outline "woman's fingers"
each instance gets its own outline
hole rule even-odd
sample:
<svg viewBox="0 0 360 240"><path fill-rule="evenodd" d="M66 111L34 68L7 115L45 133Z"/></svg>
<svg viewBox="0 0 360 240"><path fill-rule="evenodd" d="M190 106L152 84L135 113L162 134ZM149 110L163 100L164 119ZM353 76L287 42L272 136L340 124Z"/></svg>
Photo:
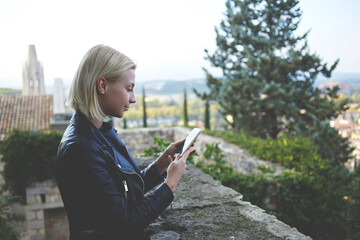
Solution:
<svg viewBox="0 0 360 240"><path fill-rule="evenodd" d="M191 155L189 154L195 150L193 147L191 147L186 151L185 150L184 154L182 154L180 159L184 159L186 162L187 158Z"/></svg>

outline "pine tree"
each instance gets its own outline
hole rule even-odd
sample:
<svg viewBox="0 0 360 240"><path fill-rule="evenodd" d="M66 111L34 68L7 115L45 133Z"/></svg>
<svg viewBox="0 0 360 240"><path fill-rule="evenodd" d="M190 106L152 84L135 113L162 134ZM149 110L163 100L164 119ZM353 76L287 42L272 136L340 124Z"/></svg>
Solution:
<svg viewBox="0 0 360 240"><path fill-rule="evenodd" d="M224 76L218 79L205 69L207 76L207 84L210 90L208 96L219 104L223 116L234 129L243 129L255 136L276 138L281 133L299 134L311 137L316 143L323 144L326 137L331 136L332 140L325 143L329 145L325 148L333 147L339 150L341 144L341 150L337 152L323 153L333 160L335 165L346 160L351 152L347 140L339 137L336 131L329 126L328 120L337 116L338 112L346 109L345 100L336 105L334 101L338 95L338 87L330 89L326 92L322 92L314 86L315 80L320 73L329 78L340 60L328 67L320 57L310 52L306 39L309 32L299 36L294 33L298 26L302 14L297 0L227 0L225 18L220 24L220 29L215 27L217 48L212 55L206 50L206 57L214 67L221 68Z"/></svg>
<svg viewBox="0 0 360 240"><path fill-rule="evenodd" d="M142 90L142 96L143 94L142 98L143 114L143 127L146 128L147 126L147 120L146 105L146 100L145 89L143 85Z"/></svg>
<svg viewBox="0 0 360 240"><path fill-rule="evenodd" d="M186 88L184 88L184 95L183 110L183 116L184 126L188 126L188 118L187 103L187 97Z"/></svg>

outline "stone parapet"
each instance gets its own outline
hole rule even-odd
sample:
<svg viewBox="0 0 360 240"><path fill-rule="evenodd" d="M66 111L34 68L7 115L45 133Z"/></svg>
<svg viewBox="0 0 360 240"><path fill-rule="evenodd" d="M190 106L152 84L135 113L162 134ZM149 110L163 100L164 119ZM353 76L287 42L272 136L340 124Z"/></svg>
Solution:
<svg viewBox="0 0 360 240"><path fill-rule="evenodd" d="M193 165L189 164L183 176L176 189L173 204L165 210L157 220L146 228L146 233L151 240L171 239L187 239L191 240L204 239L210 240L227 239L231 240L262 239L307 240L311 238L300 233L296 228L292 228L288 225L278 220L275 216L267 214L264 210L247 202L242 201L242 195L235 191L222 185L210 176L202 172ZM155 158L142 158L137 160L142 168L146 166Z"/></svg>
<svg viewBox="0 0 360 240"><path fill-rule="evenodd" d="M280 173L284 168L276 164L259 159L250 155L242 148L234 144L229 143L218 137L211 136L201 133L197 139L195 145L196 149L200 156L205 152L207 144L212 144L217 143L223 154L226 161L234 167L238 171L246 174L259 172L258 168L259 164L264 166L274 168L276 173ZM126 130L121 130L117 133L133 155L141 152L154 146L153 141L153 136L158 136L170 142L176 141L185 138L190 133L191 129L180 127L166 127L162 128L149 128Z"/></svg>

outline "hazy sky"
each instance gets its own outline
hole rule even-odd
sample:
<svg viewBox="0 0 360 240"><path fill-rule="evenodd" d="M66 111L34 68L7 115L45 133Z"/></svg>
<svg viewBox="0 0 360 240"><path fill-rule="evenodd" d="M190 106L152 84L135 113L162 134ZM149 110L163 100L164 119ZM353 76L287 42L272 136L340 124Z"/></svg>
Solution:
<svg viewBox="0 0 360 240"><path fill-rule="evenodd" d="M211 53L215 48L215 37L214 26L218 26L225 10L225 0L103 0L99 1L85 0L0 0L0 87L22 88L22 68L28 53L28 45L32 44L36 46L37 55L44 68L45 82L47 86L53 85L54 78L62 78L65 84L69 84L81 59L87 50L93 46L100 43L106 44L117 49L136 61L138 66L136 73L136 81L143 81L163 79L174 80L182 80L204 78L202 67L209 68L209 63L204 59L206 47ZM340 57L340 63L337 68L336 72L345 72L360 73L360 0L300 0L300 6L303 11L303 15L299 30L302 34L311 28L308 40L311 52L315 52L327 62L331 63Z"/></svg>

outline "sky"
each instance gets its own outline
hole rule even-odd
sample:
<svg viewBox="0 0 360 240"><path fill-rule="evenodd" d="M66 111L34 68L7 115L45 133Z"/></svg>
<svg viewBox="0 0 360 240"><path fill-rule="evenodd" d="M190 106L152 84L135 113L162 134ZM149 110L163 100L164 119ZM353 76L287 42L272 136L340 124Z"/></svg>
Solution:
<svg viewBox="0 0 360 240"><path fill-rule="evenodd" d="M219 70L213 69L205 58L204 48L211 53L216 49L215 33L214 29L224 17L226 0L99 0L0 0L0 88L22 88L22 68L28 54L28 45L35 45L38 59L43 65L45 82L45 86L52 86L55 78L62 78L65 85L69 85L82 58L88 49L100 43L108 45L124 53L137 63L136 81L167 80L182 80L201 79L205 77L203 66L215 74L219 74ZM330 64L340 57L340 62L335 71L343 73L360 73L360 0L300 0L300 6L303 11L302 19L297 32L303 33L311 29L308 39L310 50Z"/></svg>

